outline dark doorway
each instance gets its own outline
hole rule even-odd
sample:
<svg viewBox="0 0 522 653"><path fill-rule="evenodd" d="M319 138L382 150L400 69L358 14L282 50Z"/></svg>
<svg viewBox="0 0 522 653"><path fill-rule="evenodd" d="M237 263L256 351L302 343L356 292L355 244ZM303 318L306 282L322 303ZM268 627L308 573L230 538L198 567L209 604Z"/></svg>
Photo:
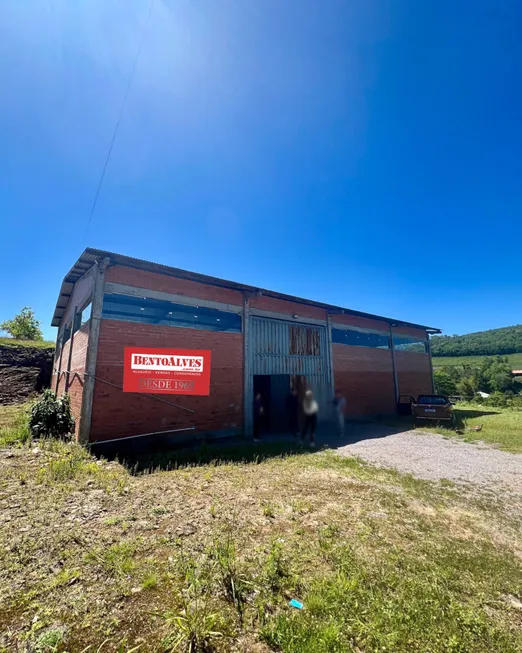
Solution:
<svg viewBox="0 0 522 653"><path fill-rule="evenodd" d="M271 390L271 379L270 375L254 375L253 379L254 393L254 402L259 392L261 396L262 405L264 409L264 417L262 427L265 432L271 432L271 403L270 399L271 395L270 388Z"/></svg>
<svg viewBox="0 0 522 653"><path fill-rule="evenodd" d="M297 388L300 406L307 386L305 377L288 375L254 375L253 379L254 399L259 392L261 395L265 414L263 428L264 432L281 433L291 432L290 414L289 415L287 402L291 387Z"/></svg>

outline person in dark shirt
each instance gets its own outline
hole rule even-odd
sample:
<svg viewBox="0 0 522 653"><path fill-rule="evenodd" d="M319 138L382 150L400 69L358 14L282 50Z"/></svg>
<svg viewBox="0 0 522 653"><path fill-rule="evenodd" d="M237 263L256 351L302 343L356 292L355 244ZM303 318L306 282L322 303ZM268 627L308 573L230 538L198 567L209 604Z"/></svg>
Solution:
<svg viewBox="0 0 522 653"><path fill-rule="evenodd" d="M291 431L294 436L297 437L299 430L299 402L297 390L293 385L287 398L287 410L289 418Z"/></svg>
<svg viewBox="0 0 522 653"><path fill-rule="evenodd" d="M261 428L264 417L264 409L262 401L262 397L260 393L257 393L255 397L253 410L254 424L254 441L257 442L259 441L260 437Z"/></svg>

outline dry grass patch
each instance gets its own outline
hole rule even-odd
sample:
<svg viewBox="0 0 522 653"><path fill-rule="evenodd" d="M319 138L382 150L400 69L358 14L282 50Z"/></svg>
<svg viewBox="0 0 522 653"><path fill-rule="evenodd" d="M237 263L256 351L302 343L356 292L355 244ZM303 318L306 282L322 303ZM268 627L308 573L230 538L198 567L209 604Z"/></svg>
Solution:
<svg viewBox="0 0 522 653"><path fill-rule="evenodd" d="M48 442L35 453L29 448L4 450L0 455L0 634L1 653L44 645L55 653L90 651L128 653L132 651L278 651L302 653L329 651L518 651L522 645L521 612L501 597L522 595L520 564L520 521L512 506L466 493L463 489L421 481L328 453L274 456L269 447L251 462L220 462L190 460L174 469L134 475L117 463L96 460L74 444ZM291 597L304 601L303 612L287 606Z"/></svg>

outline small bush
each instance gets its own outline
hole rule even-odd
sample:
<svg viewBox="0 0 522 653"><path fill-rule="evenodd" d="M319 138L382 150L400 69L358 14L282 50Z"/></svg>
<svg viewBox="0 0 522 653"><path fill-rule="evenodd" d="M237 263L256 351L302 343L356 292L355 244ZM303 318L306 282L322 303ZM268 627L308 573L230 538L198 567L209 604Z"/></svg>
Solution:
<svg viewBox="0 0 522 653"><path fill-rule="evenodd" d="M479 395L474 396L473 402L485 406L499 408L510 408L516 410L522 410L522 396L513 394L513 393L509 391L505 393L497 392L492 393L489 397L482 397Z"/></svg>
<svg viewBox="0 0 522 653"><path fill-rule="evenodd" d="M71 414L70 401L69 395L65 394L58 398L52 390L46 389L39 400L32 406L29 422L29 427L31 432L34 437L53 437L65 439L70 436L74 427L74 421Z"/></svg>

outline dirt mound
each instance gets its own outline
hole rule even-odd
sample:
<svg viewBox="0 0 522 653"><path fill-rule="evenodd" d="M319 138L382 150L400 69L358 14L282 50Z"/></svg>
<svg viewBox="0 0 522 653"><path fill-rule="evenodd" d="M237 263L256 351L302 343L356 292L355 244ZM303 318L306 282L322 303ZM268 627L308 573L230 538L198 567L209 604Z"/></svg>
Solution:
<svg viewBox="0 0 522 653"><path fill-rule="evenodd" d="M23 401L45 388L49 387L52 373L52 363L54 350L50 348L41 348L18 345L0 345L0 404L7 404Z"/></svg>

